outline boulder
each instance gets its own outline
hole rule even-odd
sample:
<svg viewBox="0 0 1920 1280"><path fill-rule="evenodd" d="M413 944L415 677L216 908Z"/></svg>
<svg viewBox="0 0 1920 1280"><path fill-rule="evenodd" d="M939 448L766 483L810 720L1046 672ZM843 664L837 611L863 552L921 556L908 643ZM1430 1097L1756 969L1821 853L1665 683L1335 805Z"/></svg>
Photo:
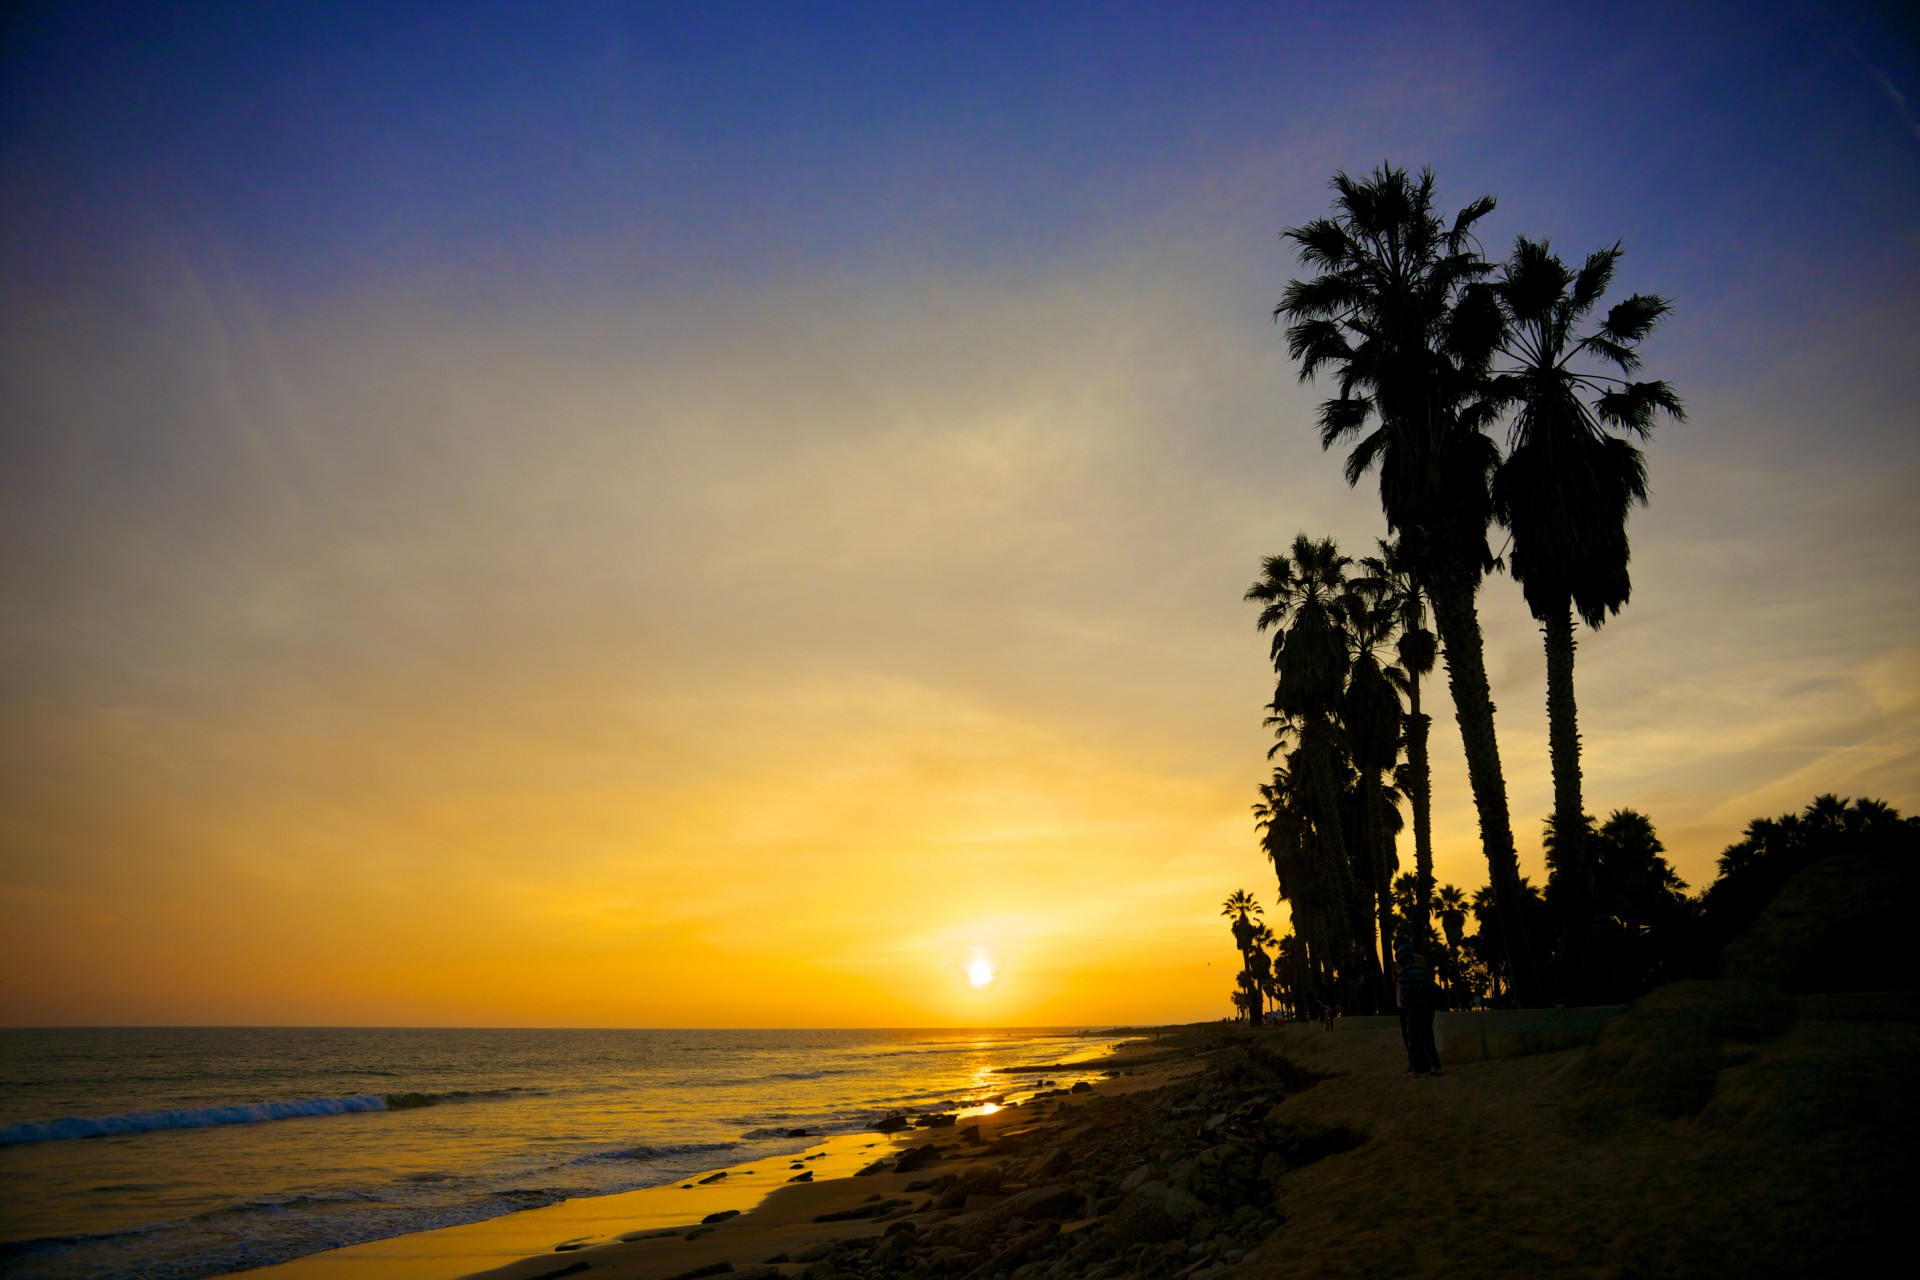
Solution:
<svg viewBox="0 0 1920 1280"><path fill-rule="evenodd" d="M891 1198L872 1201L848 1208L826 1212L815 1216L812 1222L819 1223L861 1220L882 1217L900 1208L906 1207L910 1202L904 1199Z"/></svg>
<svg viewBox="0 0 1920 1280"><path fill-rule="evenodd" d="M898 1158L894 1171L898 1173L913 1173L943 1158L935 1144L927 1143L922 1146L910 1149Z"/></svg>
<svg viewBox="0 0 1920 1280"><path fill-rule="evenodd" d="M735 1269L731 1261L719 1261L678 1273L669 1280L699 1280L704 1277L733 1273Z"/></svg>
<svg viewBox="0 0 1920 1280"><path fill-rule="evenodd" d="M1183 1238L1202 1211L1201 1203L1190 1194L1159 1181L1148 1181L1141 1184L1125 1197L1100 1231L1114 1251L1123 1251L1139 1244L1156 1243Z"/></svg>
<svg viewBox="0 0 1920 1280"><path fill-rule="evenodd" d="M730 1209L707 1215L702 1219L702 1223L708 1225L722 1222L741 1215L741 1211Z"/></svg>
<svg viewBox="0 0 1920 1280"><path fill-rule="evenodd" d="M887 1116L876 1121L870 1127L874 1130L880 1132L897 1132L905 1129L910 1125L906 1116L897 1114Z"/></svg>
<svg viewBox="0 0 1920 1280"><path fill-rule="evenodd" d="M1030 1188L1013 1195L997 1206L995 1216L1000 1219L1021 1218L1031 1222L1070 1218L1078 1215L1084 1206L1084 1197L1074 1187L1063 1185L1049 1185Z"/></svg>

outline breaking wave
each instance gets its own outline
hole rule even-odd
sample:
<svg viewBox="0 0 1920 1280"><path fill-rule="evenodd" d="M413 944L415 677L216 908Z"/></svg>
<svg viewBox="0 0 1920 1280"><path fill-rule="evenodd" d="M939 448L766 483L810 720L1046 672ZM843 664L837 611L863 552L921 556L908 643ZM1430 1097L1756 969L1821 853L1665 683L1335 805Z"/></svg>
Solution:
<svg viewBox="0 0 1920 1280"><path fill-rule="evenodd" d="M29 1121L0 1126L0 1148L27 1143L93 1138L175 1129L187 1129L363 1112L398 1110L510 1096L534 1090L508 1089L424 1093L360 1094L342 1097L271 1101L210 1107L131 1112L104 1116L70 1116L48 1121Z"/></svg>

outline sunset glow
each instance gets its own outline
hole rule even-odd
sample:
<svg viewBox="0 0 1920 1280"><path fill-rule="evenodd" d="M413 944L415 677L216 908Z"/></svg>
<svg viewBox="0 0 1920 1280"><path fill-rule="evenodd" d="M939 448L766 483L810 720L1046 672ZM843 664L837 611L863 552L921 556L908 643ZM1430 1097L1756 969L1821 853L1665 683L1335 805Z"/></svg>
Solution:
<svg viewBox="0 0 1920 1280"><path fill-rule="evenodd" d="M1233 948L1217 904L1243 885L1287 928L1248 814L1267 765L1272 666L1242 594L1267 555L1303 528L1360 553L1384 532L1373 481L1346 486L1270 314L1295 266L1278 232L1324 211L1334 168L1431 163L1448 209L1490 191L1489 250L1525 230L1576 253L1624 239L1621 285L1677 299L1646 358L1687 397L1688 419L1647 444L1653 503L1632 515L1632 604L1578 644L1588 807L1643 809L1696 889L1746 822L1830 790L1920 809L1920 437L1912 334L1920 330L1920 144L1854 51L1876 47L1794 8L1760 24L1655 11L1596 29L1555 8L1348 18L1260 6L865 9L771 8L737 31L699 6L584 7L425 28L372 6L322 41L277 6L85 21L53 5L6 57L0 253L0 1021L19 1024L875 1027L1141 1024L1227 1015ZM1513 581L1495 573L1478 597L1523 874L1545 880L1539 825L1551 807L1540 638ZM1430 681L1437 877L1471 889L1487 879L1451 704Z"/></svg>

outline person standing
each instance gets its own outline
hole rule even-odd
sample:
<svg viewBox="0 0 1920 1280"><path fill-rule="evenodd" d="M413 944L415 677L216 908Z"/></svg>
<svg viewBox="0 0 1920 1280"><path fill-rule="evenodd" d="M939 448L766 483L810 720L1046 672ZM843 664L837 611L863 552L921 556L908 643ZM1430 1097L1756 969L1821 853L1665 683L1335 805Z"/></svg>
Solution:
<svg viewBox="0 0 1920 1280"><path fill-rule="evenodd" d="M1441 1069L1433 1036L1434 996L1431 975L1424 956L1417 944L1410 941L1398 948L1398 971L1397 994L1401 1027L1409 1058L1408 1075L1441 1074Z"/></svg>

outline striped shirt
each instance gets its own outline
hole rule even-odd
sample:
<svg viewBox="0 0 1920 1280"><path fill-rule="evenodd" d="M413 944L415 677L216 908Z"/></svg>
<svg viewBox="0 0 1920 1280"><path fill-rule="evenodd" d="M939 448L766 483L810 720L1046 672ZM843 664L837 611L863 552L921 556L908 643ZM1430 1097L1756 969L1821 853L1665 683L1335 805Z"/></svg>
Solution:
<svg viewBox="0 0 1920 1280"><path fill-rule="evenodd" d="M1398 971L1398 999L1402 1006L1409 1005L1426 996L1429 983L1428 970L1423 958L1416 952L1402 953Z"/></svg>

